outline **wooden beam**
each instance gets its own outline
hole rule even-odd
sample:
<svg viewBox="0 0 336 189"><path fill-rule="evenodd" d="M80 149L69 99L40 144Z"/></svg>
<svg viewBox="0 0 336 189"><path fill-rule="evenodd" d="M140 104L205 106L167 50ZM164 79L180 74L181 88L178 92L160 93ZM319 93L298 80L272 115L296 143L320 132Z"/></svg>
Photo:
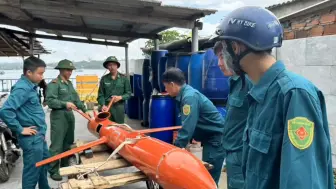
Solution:
<svg viewBox="0 0 336 189"><path fill-rule="evenodd" d="M19 55L23 56L24 54L24 52L21 52L21 50L16 49L13 44L11 44L9 40L1 33L0 36L1 39L15 52Z"/></svg>
<svg viewBox="0 0 336 189"><path fill-rule="evenodd" d="M112 188L126 185L142 181L148 180L146 176L143 173L139 172L134 172L132 173L126 173L108 176L103 177L101 176L97 177L99 176L92 177L88 179L82 180L71 179L67 182L61 184L61 188L64 189L97 189L95 188L103 189Z"/></svg>
<svg viewBox="0 0 336 189"><path fill-rule="evenodd" d="M74 175L84 173L91 169L92 168L100 166L104 161L101 162L85 164L67 167L60 168L60 175L63 176ZM101 171L114 169L127 167L131 166L133 166L123 159L119 159L115 160L110 160L107 162L102 166L97 169L97 171Z"/></svg>
<svg viewBox="0 0 336 189"><path fill-rule="evenodd" d="M12 33L8 32L6 32L7 34L18 42L20 43L28 49L30 48L29 44L28 44Z"/></svg>
<svg viewBox="0 0 336 189"><path fill-rule="evenodd" d="M0 50L0 53L5 56L9 56L7 54Z"/></svg>
<svg viewBox="0 0 336 189"><path fill-rule="evenodd" d="M163 17L152 17L148 15L143 15L128 13L120 13L92 8L77 8L74 6L56 6L58 5L53 6L37 4L21 2L21 8L29 10L33 10L37 11L42 10L46 10L57 13L84 16L100 18L105 18L119 20L133 22L135 19L138 23L151 24L155 24L165 26L175 27L188 28L190 29L194 27L194 20L186 20L182 18L180 19L175 19Z"/></svg>
<svg viewBox="0 0 336 189"><path fill-rule="evenodd" d="M1 17L3 18L0 18L0 23L3 24L11 25L21 27L29 27L34 28L37 30L41 29L56 30L73 32L84 33L88 33L100 35L111 36L124 37L137 38L141 38L154 39L159 38L161 37L157 34L152 34L142 33L132 32L116 31L104 29L88 28L87 28L80 26L76 26L57 24L52 24L36 21L29 21L13 20L5 18Z"/></svg>

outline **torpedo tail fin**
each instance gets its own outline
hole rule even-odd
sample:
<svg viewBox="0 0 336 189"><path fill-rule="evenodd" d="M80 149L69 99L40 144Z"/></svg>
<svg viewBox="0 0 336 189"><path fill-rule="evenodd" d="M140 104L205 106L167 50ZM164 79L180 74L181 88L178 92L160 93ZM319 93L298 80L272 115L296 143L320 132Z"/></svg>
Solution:
<svg viewBox="0 0 336 189"><path fill-rule="evenodd" d="M178 130L182 128L182 126L170 126L172 127L159 128L151 129L137 130L136 132L143 134L146 134L158 132L167 131L174 130Z"/></svg>
<svg viewBox="0 0 336 189"><path fill-rule="evenodd" d="M67 157L76 153L78 153L82 151L98 145L103 144L107 142L107 138L105 137L103 137L99 139L88 143L84 145L70 150L57 155L44 160L37 163L36 162L36 167L39 167L50 163L65 157Z"/></svg>

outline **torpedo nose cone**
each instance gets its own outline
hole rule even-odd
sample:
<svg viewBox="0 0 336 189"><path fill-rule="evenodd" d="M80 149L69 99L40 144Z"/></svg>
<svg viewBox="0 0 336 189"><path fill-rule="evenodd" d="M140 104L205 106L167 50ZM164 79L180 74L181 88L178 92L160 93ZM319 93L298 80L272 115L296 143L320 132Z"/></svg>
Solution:
<svg viewBox="0 0 336 189"><path fill-rule="evenodd" d="M157 171L158 178L161 182L162 187L166 189L217 189L217 186L212 177L201 161L196 157L188 151L177 148L167 153L162 157L159 165Z"/></svg>

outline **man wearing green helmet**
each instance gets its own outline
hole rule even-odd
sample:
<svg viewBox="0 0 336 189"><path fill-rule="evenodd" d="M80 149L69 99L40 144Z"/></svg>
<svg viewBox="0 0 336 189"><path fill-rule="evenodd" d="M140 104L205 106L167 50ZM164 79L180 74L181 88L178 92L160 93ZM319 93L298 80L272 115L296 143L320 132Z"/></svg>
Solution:
<svg viewBox="0 0 336 189"><path fill-rule="evenodd" d="M107 110L107 106L113 96L113 106L109 111L111 114L110 120L119 123L124 123L125 112L124 107L124 102L130 98L131 94L131 88L130 83L127 77L119 72L118 71L119 66L120 68L120 64L115 56L109 56L102 65L111 72L101 78L98 92L98 96L97 100L99 105L99 110L105 111Z"/></svg>
<svg viewBox="0 0 336 189"><path fill-rule="evenodd" d="M50 152L52 156L56 155L65 151L69 150L74 141L75 118L72 109L79 109L84 112L88 112L83 102L81 102L77 92L74 88L72 82L69 80L73 70L75 70L73 63L69 60L64 59L59 62L55 69L58 69L60 73L58 77L48 84L46 98L46 103L52 110L50 115L51 129L50 135L51 139ZM63 180L59 173L59 167L65 167L69 165L66 158L61 160L61 166L58 161L51 163L50 166L49 172L52 179L58 181Z"/></svg>

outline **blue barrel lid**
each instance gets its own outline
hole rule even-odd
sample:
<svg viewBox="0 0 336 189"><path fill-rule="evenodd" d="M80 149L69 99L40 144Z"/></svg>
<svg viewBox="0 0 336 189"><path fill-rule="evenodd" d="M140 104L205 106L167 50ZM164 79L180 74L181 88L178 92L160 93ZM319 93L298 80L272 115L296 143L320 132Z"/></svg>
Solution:
<svg viewBox="0 0 336 189"><path fill-rule="evenodd" d="M192 54L189 52L177 52L176 56L189 56Z"/></svg>
<svg viewBox="0 0 336 189"><path fill-rule="evenodd" d="M167 52L165 56L168 56L166 57L171 56L177 56L179 52L168 52L168 54Z"/></svg>
<svg viewBox="0 0 336 189"><path fill-rule="evenodd" d="M170 96L165 94L155 94L157 95L152 95L151 98L168 98L172 99L174 98Z"/></svg>
<svg viewBox="0 0 336 189"><path fill-rule="evenodd" d="M191 52L189 53L190 55L195 54L201 54L207 52L205 51L202 50L202 51Z"/></svg>

